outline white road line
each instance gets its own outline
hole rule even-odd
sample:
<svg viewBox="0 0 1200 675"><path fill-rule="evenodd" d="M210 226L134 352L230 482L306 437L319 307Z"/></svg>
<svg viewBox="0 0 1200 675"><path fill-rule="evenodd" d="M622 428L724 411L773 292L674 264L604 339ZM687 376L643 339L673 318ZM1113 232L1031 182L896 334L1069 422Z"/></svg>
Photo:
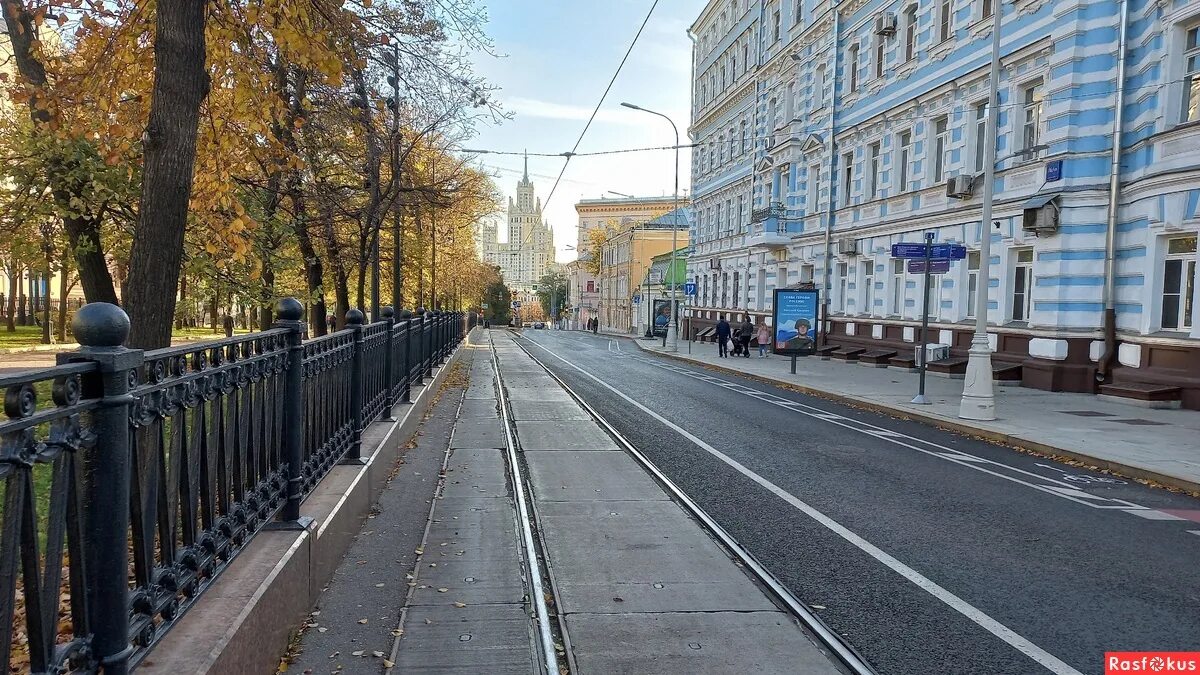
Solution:
<svg viewBox="0 0 1200 675"><path fill-rule="evenodd" d="M1200 530L1188 530L1189 533L1200 536Z"/></svg>
<svg viewBox="0 0 1200 675"><path fill-rule="evenodd" d="M853 545L910 581L959 613L1052 672L1061 675L1083 675L1078 671L948 590L942 587L826 515L659 414L592 374L572 363L538 342L530 341L552 356L604 387L722 461Z"/></svg>
<svg viewBox="0 0 1200 675"><path fill-rule="evenodd" d="M973 455L924 439L911 436L862 421L848 418L831 418L829 413L817 407L797 402L780 403L765 401L780 407L828 422L856 432L868 435L941 459L953 462L972 469L1095 509L1120 510L1130 512L1148 508L1132 502L1087 494L1086 498L1076 496L1075 492L1063 491L1058 488L1076 489L1075 485L1016 467ZM648 357L632 357L637 360L652 366L676 372L695 379L701 379L735 391L729 384L746 389L741 385L706 375L702 376L675 366L665 366ZM1040 483L1033 483L1016 476L1004 474L985 465L1037 479ZM917 443L934 449L919 447Z"/></svg>

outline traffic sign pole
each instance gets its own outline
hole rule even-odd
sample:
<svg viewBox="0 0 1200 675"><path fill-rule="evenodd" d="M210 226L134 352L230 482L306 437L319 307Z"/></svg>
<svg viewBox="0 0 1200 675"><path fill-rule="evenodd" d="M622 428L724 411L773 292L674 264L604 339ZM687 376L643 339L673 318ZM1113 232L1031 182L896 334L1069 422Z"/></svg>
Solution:
<svg viewBox="0 0 1200 675"><path fill-rule="evenodd" d="M932 244L934 233L926 233L925 255L923 262L924 271L923 290L924 291L920 345L919 394L910 402L914 404L926 405L930 403L925 395L926 375L928 351L927 345L928 341L928 329L931 261L931 255L935 247Z"/></svg>

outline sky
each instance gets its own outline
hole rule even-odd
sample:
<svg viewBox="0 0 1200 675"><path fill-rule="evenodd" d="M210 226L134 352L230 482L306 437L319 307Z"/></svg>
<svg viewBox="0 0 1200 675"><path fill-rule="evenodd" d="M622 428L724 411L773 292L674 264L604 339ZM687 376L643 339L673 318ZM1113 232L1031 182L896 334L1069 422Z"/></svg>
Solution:
<svg viewBox="0 0 1200 675"><path fill-rule="evenodd" d="M477 53L474 68L497 88L496 96L513 118L497 126L480 126L477 136L464 144L467 148L517 152L559 153L570 151L654 0L485 0L489 16L488 33L494 39L497 58ZM688 143L691 43L685 31L703 10L705 0L660 0L577 152L673 145L674 136L666 120L619 106L624 100L669 115L679 128L681 143ZM530 157L529 174L545 207L544 218L553 226L559 262L573 260L577 221L574 204L582 198L600 198L607 190L637 196L672 195L674 179L674 151L660 151L572 158L552 198L549 193L565 160L557 157ZM513 196L522 171L522 156L487 155L479 158L506 197ZM680 193L690 186L690 155L686 149L680 152Z"/></svg>

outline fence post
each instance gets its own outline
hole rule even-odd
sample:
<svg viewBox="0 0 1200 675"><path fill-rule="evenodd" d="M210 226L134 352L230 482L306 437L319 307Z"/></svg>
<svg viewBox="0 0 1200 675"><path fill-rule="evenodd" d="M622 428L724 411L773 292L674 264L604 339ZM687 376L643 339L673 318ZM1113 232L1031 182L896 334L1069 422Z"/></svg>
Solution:
<svg viewBox="0 0 1200 675"><path fill-rule="evenodd" d="M287 341L287 366L283 391L282 455L287 467L287 493L286 502L281 513L281 522L300 525L300 504L302 499L304 450L303 445L304 414L303 339L306 330L303 305L294 298L283 298L278 301L275 312L277 320L272 324L272 328L288 330Z"/></svg>
<svg viewBox="0 0 1200 675"><path fill-rule="evenodd" d="M400 317L404 322L404 328L403 371L402 369L404 383L403 390L403 402L411 402L411 341L412 312L408 310L401 310Z"/></svg>
<svg viewBox="0 0 1200 675"><path fill-rule="evenodd" d="M363 312L357 309L350 309L346 314L346 326L354 331L353 340L353 354L350 378L350 400L352 423L352 441L342 461L343 464L361 464L361 439L363 427L363 336L363 325L365 318Z"/></svg>
<svg viewBox="0 0 1200 675"><path fill-rule="evenodd" d="M85 470L84 551L89 621L93 633L92 652L106 675L124 675L130 671L128 663L132 650L129 638L128 556L131 437L130 410L134 400L130 394L131 380L136 381L136 369L143 364L144 351L124 348L130 327L129 318L119 307L106 303L90 303L78 310L72 322L72 330L81 347L77 352L58 355L57 362L92 361L99 365L99 376L88 385L93 389L87 394L101 397L92 421L97 443L86 455Z"/></svg>
<svg viewBox="0 0 1200 675"><path fill-rule="evenodd" d="M385 375L384 410L381 419L387 421L394 421L392 409L395 404L394 388L395 384L394 328L395 324L393 307L386 306L381 309L381 315L386 323L387 336L385 354Z"/></svg>
<svg viewBox="0 0 1200 675"><path fill-rule="evenodd" d="M445 314L440 310L434 310L433 337L433 350L435 365L440 366L443 361L443 331Z"/></svg>
<svg viewBox="0 0 1200 675"><path fill-rule="evenodd" d="M421 317L421 332L422 378L431 378L433 365L432 360L432 314L423 308L418 308L417 312Z"/></svg>

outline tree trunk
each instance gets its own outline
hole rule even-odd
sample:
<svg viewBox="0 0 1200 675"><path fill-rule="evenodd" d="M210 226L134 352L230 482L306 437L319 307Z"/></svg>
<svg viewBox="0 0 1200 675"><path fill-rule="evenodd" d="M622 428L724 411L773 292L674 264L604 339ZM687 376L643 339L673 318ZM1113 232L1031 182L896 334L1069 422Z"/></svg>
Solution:
<svg viewBox="0 0 1200 675"><path fill-rule="evenodd" d="M27 306L26 294L25 290L26 286L23 276L23 270L18 270L17 277L17 295L18 299L17 310L17 324L21 326L29 325L26 310Z"/></svg>
<svg viewBox="0 0 1200 675"><path fill-rule="evenodd" d="M219 321L219 300L216 292L215 291L210 301L210 328L214 334L220 332Z"/></svg>
<svg viewBox="0 0 1200 675"><path fill-rule="evenodd" d="M382 203L381 174L382 148L374 122L364 72L356 68L353 72L355 93L358 100L359 120L364 136L366 148L364 175L368 200L363 212L362 220L363 228L359 246L358 298L360 308L365 308L364 298L367 273L372 274L372 291L370 314L372 319L378 318L379 308L375 282L379 273L378 266L379 262L374 254L378 249L377 245L381 224L380 208Z"/></svg>
<svg viewBox="0 0 1200 675"><path fill-rule="evenodd" d="M65 264L60 273L59 301L56 339L60 344L66 342L66 323L68 311L68 301L67 299L73 284L69 282L70 270Z"/></svg>
<svg viewBox="0 0 1200 675"><path fill-rule="evenodd" d="M39 283L39 293L41 302L42 320L42 344L52 344L51 306L49 294L50 278L48 274L43 276L44 284L44 292Z"/></svg>
<svg viewBox="0 0 1200 675"><path fill-rule="evenodd" d="M259 308L258 313L258 318L259 330L264 331L270 329L274 319L272 303L275 293L275 273L273 269L269 267L265 267L262 274L262 278L264 286L263 299L264 301Z"/></svg>
<svg viewBox="0 0 1200 675"><path fill-rule="evenodd" d="M131 250L128 295L125 299L132 325L128 345L140 348L169 347L194 169L200 105L208 93L209 85L205 52L205 17L207 4L193 0L159 0L156 13L155 54L155 73L149 121L144 137L144 160L141 202Z"/></svg>
<svg viewBox="0 0 1200 675"><path fill-rule="evenodd" d="M9 287L9 294L7 299L6 318L6 328L7 332L16 332L16 319L17 303L19 292L19 278L15 266L8 267Z"/></svg>
<svg viewBox="0 0 1200 675"><path fill-rule="evenodd" d="M287 190L292 206L292 226L305 267L305 278L310 304L308 322L313 335L319 337L328 333L327 308L324 293L323 264L314 244L309 228L301 172L297 169L291 169L288 176ZM275 126L275 134L292 155L298 154L298 146L293 131L296 121L304 118L303 101L306 95L307 74L299 68L292 69L292 87L288 85L288 66L281 61L276 64L275 74L277 90L288 106L288 112L283 125Z"/></svg>
<svg viewBox="0 0 1200 675"><path fill-rule="evenodd" d="M437 309L437 238L436 207L431 211L430 238L430 300L429 309Z"/></svg>
<svg viewBox="0 0 1200 675"><path fill-rule="evenodd" d="M415 266L417 277L417 284L416 305L423 306L424 300L424 272L422 264L422 254L424 249L423 232L421 217L421 208L419 205L415 210L416 240L417 257Z"/></svg>
<svg viewBox="0 0 1200 675"><path fill-rule="evenodd" d="M340 243L337 239L333 224L332 205L327 205L322 208L322 219L328 258L333 266L335 285L335 330L340 330L345 327L345 316L350 307L349 278L343 261Z"/></svg>

